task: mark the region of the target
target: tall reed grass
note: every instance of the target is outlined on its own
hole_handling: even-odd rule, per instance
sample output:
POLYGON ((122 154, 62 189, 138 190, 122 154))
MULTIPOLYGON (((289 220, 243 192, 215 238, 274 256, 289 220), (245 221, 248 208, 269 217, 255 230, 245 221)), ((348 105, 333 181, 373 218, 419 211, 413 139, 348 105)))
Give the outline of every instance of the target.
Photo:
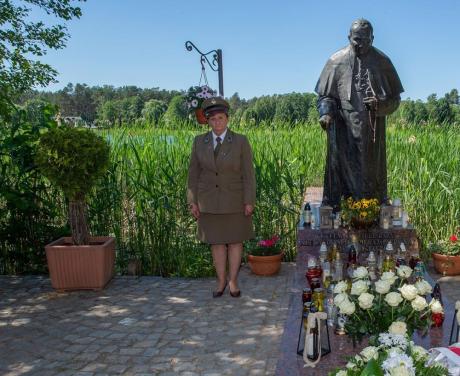
MULTIPOLYGON (((95 229, 102 233, 110 232, 116 235, 120 246, 119 265, 122 269, 129 258, 139 258, 144 266, 143 272, 148 274, 202 276, 213 274, 213 269, 209 249, 195 239, 196 227, 188 211, 185 198, 187 169, 192 140, 199 131, 141 130, 125 130, 109 132, 113 153, 113 166, 99 193, 92 198, 91 203, 95 229)), ((456 130, 431 126, 424 128, 410 128, 389 127, 387 135, 389 195, 401 198, 422 240, 427 242, 446 237, 460 222, 459 213, 460 193, 459 180, 460 136, 456 130)), ((257 183, 257 208, 254 215, 256 235, 279 234, 284 241, 288 261, 295 259, 296 230, 301 205, 306 187, 322 185, 325 156, 325 136, 319 127, 305 125, 289 129, 285 126, 278 130, 249 128, 238 130, 247 135, 253 149, 257 183)))
MULTIPOLYGON (((196 240, 196 224, 189 213, 186 201, 186 178, 192 142, 195 135, 208 130, 204 128, 179 130, 126 128, 102 132, 111 142, 112 163, 109 172, 89 198, 88 214, 93 234, 111 234, 117 237, 118 247, 117 262, 118 270, 123 272, 131 259, 141 260, 144 274, 199 277, 214 275, 209 248, 196 240)), ((424 243, 447 237, 460 223, 460 134, 457 128, 444 128, 432 125, 424 127, 389 127, 387 133, 388 184, 390 197, 400 197, 424 243)), ((322 186, 325 155, 325 136, 319 126, 303 125, 275 125, 269 128, 243 128, 236 130, 247 135, 253 149, 257 183, 257 200, 254 222, 256 234, 262 236, 279 234, 284 242, 287 260, 295 260, 296 230, 303 196, 307 186, 322 186)), ((55 210, 62 213, 61 221, 65 223, 65 211, 55 210)))

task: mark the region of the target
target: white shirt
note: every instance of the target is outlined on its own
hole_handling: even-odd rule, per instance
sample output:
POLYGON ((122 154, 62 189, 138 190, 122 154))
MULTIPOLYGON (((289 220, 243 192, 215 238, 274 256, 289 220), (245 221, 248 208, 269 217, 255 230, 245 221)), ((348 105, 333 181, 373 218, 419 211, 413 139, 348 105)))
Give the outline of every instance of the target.
POLYGON ((221 141, 222 144, 225 137, 225 136, 227 132, 228 128, 219 136, 218 136, 213 132, 212 131, 213 143, 213 148, 215 149, 217 145, 216 137, 220 137, 221 141))

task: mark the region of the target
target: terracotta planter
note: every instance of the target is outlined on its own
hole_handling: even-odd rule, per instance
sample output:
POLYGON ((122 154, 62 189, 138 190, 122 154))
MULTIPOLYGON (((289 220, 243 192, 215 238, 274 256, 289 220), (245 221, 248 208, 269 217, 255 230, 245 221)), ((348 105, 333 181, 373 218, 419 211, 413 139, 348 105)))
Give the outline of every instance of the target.
POLYGON ((207 120, 203 110, 201 108, 197 108, 196 110, 195 108, 195 113, 197 121, 200 124, 207 124, 207 120))
POLYGON ((449 256, 441 254, 436 253, 432 253, 432 257, 436 271, 441 274, 449 276, 456 275, 460 275, 460 256, 449 256))
POLYGON ((114 274, 115 248, 115 238, 111 237, 91 237, 91 245, 85 245, 81 246, 73 245, 70 237, 63 237, 45 246, 47 260, 52 286, 58 290, 77 290, 84 289, 99 290, 105 287, 107 283, 111 280, 114 274))
POLYGON ((257 275, 261 275, 265 276, 277 274, 279 272, 281 265, 281 261, 285 253, 280 254, 271 256, 260 256, 248 255, 248 261, 252 272, 257 275))

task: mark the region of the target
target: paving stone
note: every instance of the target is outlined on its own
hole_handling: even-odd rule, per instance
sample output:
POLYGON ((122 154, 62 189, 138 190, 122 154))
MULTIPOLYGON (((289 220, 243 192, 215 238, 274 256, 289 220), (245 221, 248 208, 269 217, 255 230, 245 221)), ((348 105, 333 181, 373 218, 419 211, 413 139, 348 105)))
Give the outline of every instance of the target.
POLYGON ((216 284, 214 278, 182 279, 151 277, 132 278, 116 277, 105 290, 100 292, 82 291, 61 294, 53 291, 47 277, 0 277, 0 331, 0 374, 11 374, 100 376, 107 375, 229 375, 249 375, 251 371, 269 374, 274 371, 286 313, 294 264, 283 264, 280 275, 272 278, 259 278, 251 275, 246 265, 241 270, 240 284, 244 296, 236 301, 226 294, 220 299, 212 299, 210 293, 216 284), (271 361, 265 361, 263 353, 268 353, 271 361))

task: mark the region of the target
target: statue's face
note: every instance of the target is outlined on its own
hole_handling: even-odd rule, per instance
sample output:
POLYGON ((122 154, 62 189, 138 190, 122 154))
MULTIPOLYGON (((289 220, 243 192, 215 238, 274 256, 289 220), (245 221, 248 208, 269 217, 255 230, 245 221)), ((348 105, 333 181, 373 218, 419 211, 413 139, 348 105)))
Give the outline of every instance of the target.
POLYGON ((372 45, 373 40, 373 36, 370 30, 366 29, 356 29, 358 30, 353 30, 349 36, 349 41, 357 56, 362 56, 367 54, 369 50, 372 45))

